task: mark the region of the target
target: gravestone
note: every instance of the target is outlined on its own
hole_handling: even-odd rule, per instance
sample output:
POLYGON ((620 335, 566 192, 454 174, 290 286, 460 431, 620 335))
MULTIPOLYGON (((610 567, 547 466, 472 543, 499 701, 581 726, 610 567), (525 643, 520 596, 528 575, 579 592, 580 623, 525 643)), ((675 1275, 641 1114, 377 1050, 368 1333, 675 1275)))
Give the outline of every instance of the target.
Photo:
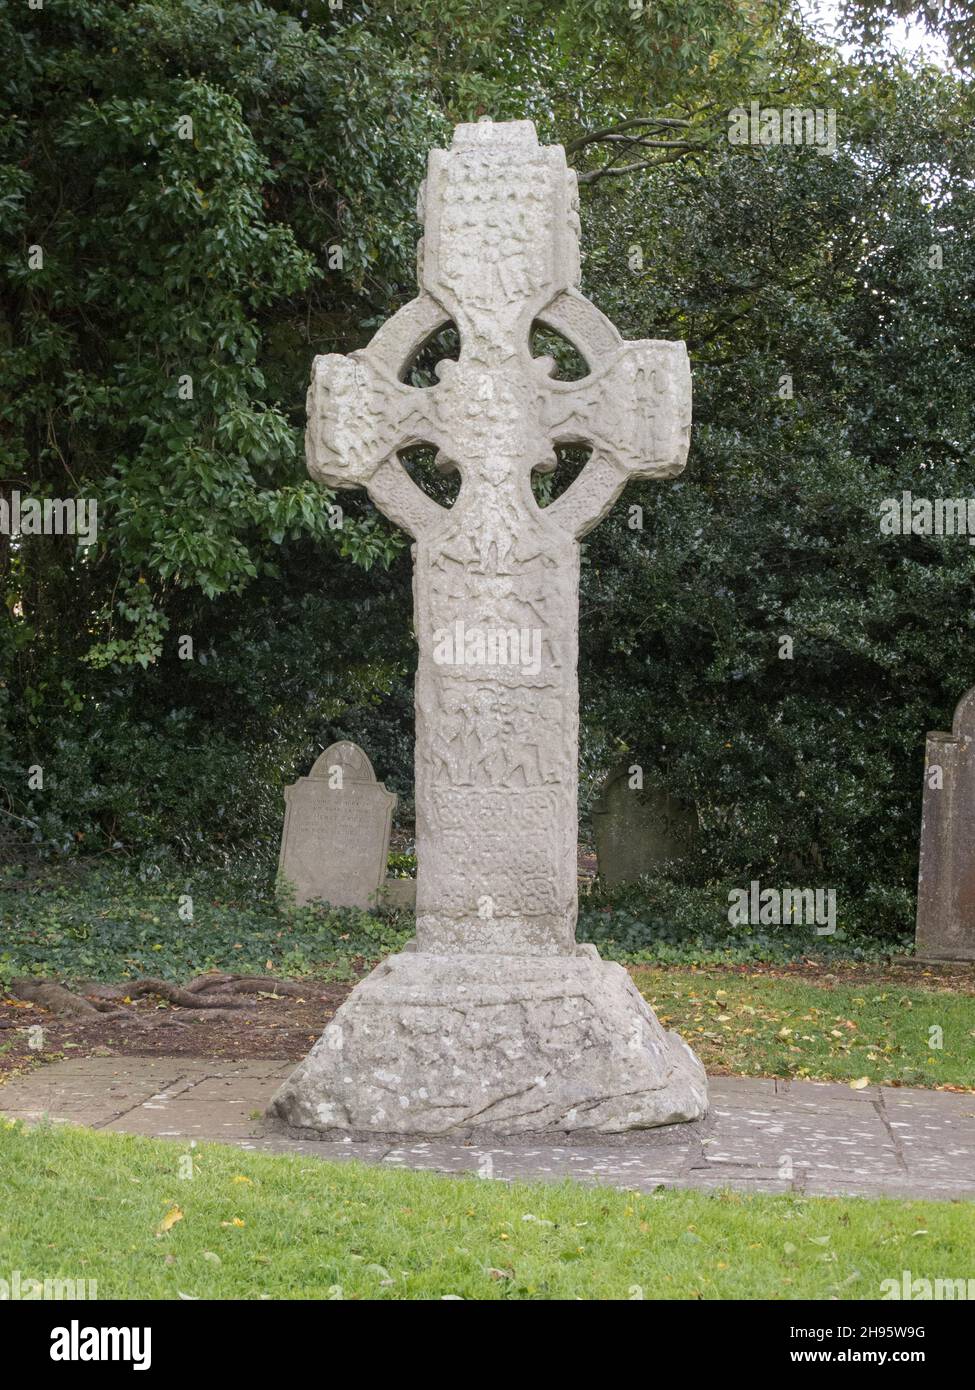
POLYGON ((697 817, 694 809, 660 789, 631 787, 629 767, 616 769, 606 780, 592 814, 599 872, 609 887, 634 882, 657 865, 686 855, 696 833, 697 817))
POLYGON ((432 150, 418 212, 425 228, 418 255, 419 295, 391 318, 361 352, 316 357, 308 399, 307 459, 311 474, 330 487, 365 486, 377 507, 415 538, 417 932, 411 949, 390 957, 354 990, 312 1051, 275 1095, 270 1114, 291 1129, 319 1136, 610 1132, 699 1118, 707 1108, 706 1080, 700 1062, 677 1035, 664 1030, 620 965, 601 962, 594 947, 576 944, 579 540, 604 517, 630 478, 671 478, 685 466, 690 422, 690 371, 683 343, 628 341, 579 293, 577 186, 560 146, 540 147, 531 122, 458 126, 450 150, 432 150), (436 448, 441 468, 459 470, 462 487, 452 508, 442 507, 413 483, 398 454, 420 442, 436 448), (559 443, 589 444, 591 457, 571 486, 545 509, 532 496, 531 471, 552 468, 559 443), (552 359, 531 357, 529 343, 536 323, 564 336, 585 359, 590 373, 579 381, 554 381, 552 359), (436 385, 416 389, 404 380, 420 348, 453 320, 460 336, 460 359, 438 364, 436 385))
POLYGON ((279 863, 279 875, 291 885, 298 905, 321 899, 335 906, 369 907, 376 904, 385 878, 392 818, 397 797, 377 781, 369 759, 361 748, 349 741, 332 744, 317 759, 310 774, 285 789, 286 809, 279 863))
POLYGON ((930 732, 927 737, 925 775, 923 795, 916 931, 917 957, 934 961, 975 961, 975 687, 963 696, 956 708, 951 732, 930 732))
POLYGON ((383 886, 382 902, 393 909, 414 911, 416 904, 416 880, 413 878, 387 877, 383 886))

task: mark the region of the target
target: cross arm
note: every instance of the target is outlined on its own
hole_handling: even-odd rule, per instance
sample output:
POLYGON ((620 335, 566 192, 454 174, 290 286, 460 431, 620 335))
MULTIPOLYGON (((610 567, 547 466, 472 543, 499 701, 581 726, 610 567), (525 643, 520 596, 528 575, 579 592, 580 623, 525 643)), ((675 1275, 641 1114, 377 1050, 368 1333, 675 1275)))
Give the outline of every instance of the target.
POLYGON ((328 354, 315 357, 307 400, 306 459, 309 472, 314 479, 333 487, 367 486, 380 465, 392 454, 422 440, 427 411, 420 392, 395 380, 367 349, 347 355, 328 354))
POLYGON ((575 482, 546 511, 548 517, 580 539, 606 515, 629 480, 672 478, 683 470, 688 452, 691 411, 691 375, 685 345, 681 342, 645 340, 622 343, 602 370, 565 387, 554 383, 548 406, 548 423, 554 443, 590 443, 593 454, 575 482))
POLYGON ((335 489, 367 485, 381 463, 393 453, 425 440, 431 427, 437 388, 423 389, 408 385, 401 379, 414 355, 449 319, 429 295, 419 295, 386 321, 368 346, 344 356, 340 353, 325 353, 314 360, 306 407, 305 456, 311 477, 335 489))
POLYGON ((331 487, 365 486, 378 507, 397 524, 416 536, 439 518, 445 510, 418 488, 396 457, 398 452, 420 442, 440 442, 435 415, 437 387, 422 389, 409 386, 399 378, 418 349, 447 322, 443 309, 428 295, 420 294, 383 325, 367 348, 347 355, 327 354, 315 357, 307 400, 306 459, 310 476, 331 487))

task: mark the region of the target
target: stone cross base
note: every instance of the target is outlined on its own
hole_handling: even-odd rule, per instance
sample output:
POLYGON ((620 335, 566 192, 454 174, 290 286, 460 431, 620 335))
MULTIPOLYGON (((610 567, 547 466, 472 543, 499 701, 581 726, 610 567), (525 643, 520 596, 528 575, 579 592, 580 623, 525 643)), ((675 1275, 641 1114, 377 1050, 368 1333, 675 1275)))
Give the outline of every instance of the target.
POLYGON ((357 986, 311 1052, 274 1096, 268 1114, 272 1121, 301 1137, 331 1138, 555 1136, 569 1132, 613 1133, 699 1119, 707 1112, 707 1084, 702 1064, 676 1033, 665 1031, 621 965, 601 961, 594 947, 581 945, 573 956, 436 955, 410 950, 388 958, 357 986))

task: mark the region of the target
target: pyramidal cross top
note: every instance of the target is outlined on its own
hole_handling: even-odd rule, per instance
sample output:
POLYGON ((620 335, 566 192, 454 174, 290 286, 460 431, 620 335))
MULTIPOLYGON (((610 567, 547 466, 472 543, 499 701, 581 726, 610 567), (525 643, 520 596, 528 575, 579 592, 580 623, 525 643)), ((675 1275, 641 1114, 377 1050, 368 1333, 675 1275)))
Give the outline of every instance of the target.
POLYGON ((365 486, 378 507, 415 538, 417 932, 411 948, 387 960, 356 988, 314 1048, 275 1096, 270 1113, 292 1129, 327 1135, 608 1132, 698 1118, 707 1110, 706 1080, 700 1062, 676 1034, 665 1032, 620 965, 601 962, 594 947, 576 944, 579 540, 604 517, 629 479, 671 478, 685 467, 690 425, 690 372, 684 343, 624 340, 579 290, 577 183, 560 146, 540 146, 531 121, 459 125, 449 150, 432 150, 420 200, 419 295, 391 318, 362 352, 316 357, 308 400, 307 458, 310 474, 331 487, 365 486), (452 508, 441 507, 414 483, 397 455, 420 442, 436 447, 439 467, 459 471, 462 487, 452 508), (571 486, 546 508, 535 503, 530 474, 554 468, 556 444, 589 445, 591 456, 571 486), (432 387, 416 388, 403 381, 420 348, 453 320, 460 336, 460 360, 440 362, 432 387), (554 380, 552 359, 530 356, 534 325, 557 331, 583 355, 590 372, 579 381, 554 380))

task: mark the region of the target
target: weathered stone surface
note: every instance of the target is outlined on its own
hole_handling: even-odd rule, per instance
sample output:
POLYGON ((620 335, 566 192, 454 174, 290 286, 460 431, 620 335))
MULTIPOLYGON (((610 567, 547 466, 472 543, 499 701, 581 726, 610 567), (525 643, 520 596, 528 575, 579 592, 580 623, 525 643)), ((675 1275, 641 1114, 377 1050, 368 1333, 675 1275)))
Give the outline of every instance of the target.
POLYGON ((917 955, 928 960, 975 961, 975 742, 975 687, 963 696, 956 708, 951 733, 935 731, 927 736, 922 816, 916 928, 917 955))
POLYGON ((317 357, 308 402, 307 460, 311 474, 331 486, 365 485, 378 506, 415 536, 415 598, 419 661, 416 687, 417 937, 421 949, 438 952, 480 950, 557 953, 572 949, 576 911, 578 538, 600 520, 630 478, 669 478, 685 466, 690 417, 690 373, 683 343, 627 342, 578 291, 576 185, 560 147, 540 147, 530 122, 458 126, 450 151, 432 150, 425 190, 426 227, 419 260, 421 293, 381 329, 368 348, 348 356, 317 357), (455 506, 442 508, 412 483, 396 452, 419 442, 430 442, 463 479, 455 506), (551 464, 556 442, 590 442, 594 454, 572 486, 548 508, 537 507, 530 488, 531 471, 551 464), (438 365, 439 385, 423 390, 402 383, 402 372, 417 349, 451 318, 460 330, 461 360, 438 365), (530 357, 530 329, 537 320, 567 336, 593 369, 578 383, 550 379, 551 360, 530 357), (529 660, 499 660, 501 640, 511 633, 530 635, 529 660), (472 640, 442 660, 459 622, 472 640))
POLYGON ((337 906, 369 907, 377 902, 385 876, 395 795, 377 782, 370 761, 361 748, 347 741, 331 745, 317 759, 309 775, 285 789, 286 810, 279 864, 279 875, 292 885, 298 905, 321 899, 337 906))
POLYGON ((693 841, 697 826, 697 817, 693 808, 657 788, 639 789, 630 785, 631 777, 628 766, 612 772, 604 784, 592 814, 599 873, 610 886, 636 881, 658 864, 683 857, 693 841))
POLYGON ((270 1114, 293 1129, 371 1137, 407 1133, 434 1136, 480 1133, 614 1132, 696 1119, 707 1107, 706 1078, 700 1062, 677 1035, 664 1030, 620 965, 600 961, 594 949, 579 948, 580 955, 551 958, 408 953, 390 957, 355 989, 304 1062, 276 1094, 270 1114))
POLYGON ((535 1118, 540 1126, 656 1124, 700 1114, 707 1104, 703 1080, 678 1041, 668 1043, 633 989, 575 946, 577 812, 579 539, 605 515, 629 479, 670 478, 685 466, 690 422, 690 371, 683 343, 628 341, 579 292, 577 190, 560 146, 540 147, 531 122, 458 126, 450 150, 432 150, 419 210, 426 227, 418 258, 419 296, 396 314, 361 352, 316 357, 308 399, 307 457, 310 474, 331 487, 365 486, 380 509, 415 537, 417 933, 413 951, 370 975, 344 1007, 341 1056, 324 1040, 282 1092, 277 1111, 313 1129, 374 1127, 385 1075, 401 1074, 407 1104, 383 1105, 382 1122, 391 1133, 444 1133, 488 1110, 492 1127, 520 1129, 529 1121, 523 1098, 539 1087, 535 1118), (397 455, 419 442, 435 446, 441 468, 459 470, 462 486, 453 508, 441 507, 414 484, 397 455), (547 508, 535 504, 531 472, 552 468, 559 443, 588 444, 592 456, 571 486, 547 508), (452 319, 460 333, 460 360, 437 365, 438 384, 421 390, 405 383, 415 352, 452 319), (530 339, 537 323, 565 336, 585 359, 590 371, 580 381, 554 381, 552 359, 531 357, 530 339), (449 1028, 459 990, 482 1003, 463 1029, 449 1028), (502 1041, 483 1044, 496 1016, 502 1041), (423 982, 422 1002, 403 999, 423 982))

